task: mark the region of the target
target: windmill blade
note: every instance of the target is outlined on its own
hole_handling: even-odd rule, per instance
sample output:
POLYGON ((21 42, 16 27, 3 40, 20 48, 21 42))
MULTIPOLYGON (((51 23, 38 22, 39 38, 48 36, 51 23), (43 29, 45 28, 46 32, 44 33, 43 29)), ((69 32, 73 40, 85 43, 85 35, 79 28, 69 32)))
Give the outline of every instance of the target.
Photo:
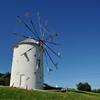
POLYGON ((35 46, 26 51, 27 52, 31 51, 35 46))
POLYGON ((58 35, 54 33, 53 33, 46 38, 41 41, 44 41, 49 40, 49 39, 54 37, 58 35))
POLYGON ((60 52, 58 52, 58 56, 60 57, 60 52))
POLYGON ((22 35, 20 34, 15 33, 13 34, 17 35, 18 39, 18 42, 20 42, 22 35))
POLYGON ((21 55, 21 56, 26 53, 32 50, 35 46, 29 49, 25 52, 22 54, 21 55))
POLYGON ((37 34, 37 37, 40 41, 40 37, 39 36, 33 23, 31 17, 29 17, 31 23, 33 27, 36 34, 37 34))
POLYGON ((27 9, 25 16, 29 17, 31 24, 39 40, 40 40, 40 38, 37 32, 33 22, 30 15, 29 14, 28 10, 27 9))
POLYGON ((23 23, 23 20, 21 18, 19 21, 19 25, 23 23))
POLYGON ((53 70, 48 67, 47 68, 48 68, 48 72, 51 72, 53 70))
POLYGON ((31 48, 26 51, 27 52, 31 51, 35 46, 31 48))
POLYGON ((18 35, 18 40, 20 43, 21 37, 21 35, 18 35))
POLYGON ((21 53, 21 57, 23 54, 26 58, 28 62, 29 60, 29 58, 27 52, 28 52, 34 48, 35 46, 31 48, 27 50, 27 51, 22 54, 21 53))
POLYGON ((38 41, 38 39, 32 38, 31 37, 20 34, 19 34, 15 32, 14 34, 18 36, 19 37, 30 38, 34 40, 38 41))
POLYGON ((38 70, 40 66, 40 59, 37 59, 36 70, 38 70))
POLYGON ((42 46, 40 44, 40 49, 42 49, 39 54, 38 57, 39 59, 41 55, 44 50, 42 46))
POLYGON ((56 68, 56 63, 54 63, 54 62, 47 50, 45 49, 46 52, 50 59, 56 68))
POLYGON ((60 45, 62 44, 58 43, 59 46, 62 46, 60 45))
POLYGON ((41 55, 44 50, 45 49, 41 48, 41 47, 40 45, 40 49, 43 49, 39 52, 36 63, 36 72, 38 70, 41 65, 40 64, 41 60, 40 59, 41 55))
POLYGON ((30 17, 28 10, 26 10, 26 14, 25 15, 26 17, 30 17))
POLYGON ((40 15, 38 11, 35 15, 38 17, 40 17, 40 15))
MULTIPOLYGON (((36 36, 38 38, 36 34, 32 31, 28 25, 23 21, 24 25, 36 36)), ((17 17, 20 19, 21 19, 18 15, 17 17)))
POLYGON ((30 38, 30 37, 20 34, 19 34, 15 32, 14 34, 18 36, 20 36, 26 38, 30 38))
POLYGON ((45 25, 43 29, 42 38, 43 40, 45 32, 47 27, 48 21, 47 19, 45 22, 45 25))
MULTIPOLYGON (((50 34, 46 29, 48 21, 47 20, 43 21, 45 22, 45 26, 42 26, 41 21, 40 21, 42 17, 41 16, 39 12, 38 11, 36 15, 38 18, 38 22, 40 30, 41 38, 42 40, 44 38, 44 34, 45 32, 49 34, 50 36, 50 34)), ((42 20, 43 20, 43 19, 42 18, 42 20)))
POLYGON ((59 57, 58 54, 55 52, 48 46, 44 43, 48 49, 50 49, 55 55, 61 59, 60 55, 59 57))
POLYGON ((51 74, 49 73, 53 70, 48 67, 48 63, 47 59, 46 52, 44 52, 46 58, 47 70, 49 74, 51 74))
POLYGON ((47 66, 48 68, 48 64, 46 52, 44 52, 46 59, 47 66))
POLYGON ((55 64, 56 69, 58 69, 57 65, 58 67, 58 62, 56 63, 55 64))
POLYGON ((46 41, 44 42, 56 45, 61 46, 60 44, 52 42, 46 41))
POLYGON ((27 60, 28 62, 29 60, 29 58, 26 51, 25 53, 21 54, 21 56, 24 55, 27 60))
POLYGON ((36 15, 38 18, 38 25, 39 23, 40 33, 42 37, 42 31, 40 21, 40 15, 38 11, 36 14, 36 15))
POLYGON ((53 70, 51 69, 48 67, 47 66, 47 70, 49 74, 51 74, 49 73, 53 70))

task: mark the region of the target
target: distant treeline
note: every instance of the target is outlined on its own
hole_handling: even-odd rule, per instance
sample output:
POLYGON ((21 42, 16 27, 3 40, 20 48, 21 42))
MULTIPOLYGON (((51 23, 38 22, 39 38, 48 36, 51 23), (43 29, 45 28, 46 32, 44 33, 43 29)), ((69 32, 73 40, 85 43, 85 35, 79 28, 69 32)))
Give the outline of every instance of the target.
POLYGON ((77 90, 87 91, 91 92, 91 90, 93 92, 100 93, 100 89, 94 89, 92 90, 91 87, 92 86, 87 83, 89 82, 81 83, 83 82, 78 82, 80 83, 76 84, 77 88, 77 90))
POLYGON ((9 86, 10 82, 10 75, 12 75, 8 72, 4 74, 0 73, 0 85, 7 86, 9 86))

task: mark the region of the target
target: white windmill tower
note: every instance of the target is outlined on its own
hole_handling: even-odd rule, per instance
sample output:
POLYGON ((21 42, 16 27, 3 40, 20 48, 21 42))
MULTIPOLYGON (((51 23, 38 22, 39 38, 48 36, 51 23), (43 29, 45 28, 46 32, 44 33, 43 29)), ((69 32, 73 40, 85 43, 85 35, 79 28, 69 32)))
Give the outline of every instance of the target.
MULTIPOLYGON (((48 44, 59 45, 59 43, 52 42, 51 43, 50 38, 51 40, 56 36, 58 35, 54 33, 54 32, 50 34, 46 29, 47 25, 47 21, 45 21, 45 26, 43 27, 40 22, 40 15, 41 14, 37 13, 40 29, 41 37, 41 39, 37 32, 35 28, 31 18, 28 12, 27 10, 26 16, 29 17, 31 23, 34 30, 34 31, 23 21, 22 20, 18 15, 18 17, 20 21, 21 22, 33 33, 36 39, 32 38, 22 35, 15 33, 18 37, 25 37, 26 39, 14 45, 13 50, 14 50, 13 57, 12 66, 11 75, 10 86, 22 88, 33 89, 43 89, 44 80, 43 67, 43 52, 47 58, 47 54, 48 56, 56 68, 58 63, 54 63, 54 62, 51 56, 48 51, 48 49, 54 54, 58 57, 60 58, 60 53, 58 53, 58 54, 49 47, 48 44), (48 36, 45 38, 44 39, 45 33, 48 33, 48 36)), ((48 72, 52 71, 52 69, 50 69, 47 65, 48 72)))

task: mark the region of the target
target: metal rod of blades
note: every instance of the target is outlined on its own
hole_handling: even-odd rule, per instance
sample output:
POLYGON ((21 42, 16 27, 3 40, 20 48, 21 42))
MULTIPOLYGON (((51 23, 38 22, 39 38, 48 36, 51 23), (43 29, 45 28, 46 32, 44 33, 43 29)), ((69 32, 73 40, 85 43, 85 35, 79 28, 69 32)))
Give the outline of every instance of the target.
POLYGON ((45 42, 56 45, 61 46, 60 44, 52 42, 46 41, 45 42))
POLYGON ((57 36, 57 34, 52 34, 50 35, 46 38, 41 41, 50 40, 48 39, 55 37, 53 36, 57 36))
POLYGON ((13 33, 16 35, 23 36, 21 37, 29 38, 29 37, 21 34, 13 33))
POLYGON ((55 52, 48 46, 44 43, 48 49, 50 49, 55 55, 61 59, 60 55, 59 57, 58 54, 55 52))
POLYGON ((40 38, 37 32, 32 20, 30 16, 29 18, 31 23, 34 29, 35 33, 36 33, 39 40, 40 40, 40 38))
MULTIPOLYGON (((36 34, 32 31, 28 25, 23 21, 24 25, 36 36, 38 38, 36 34)), ((21 19, 18 15, 17 17, 20 19, 21 19)))
POLYGON ((21 56, 26 53, 33 49, 35 46, 29 49, 25 52, 22 54, 21 55, 21 56))
POLYGON ((20 34, 19 34, 15 32, 14 34, 18 36, 20 36, 26 38, 30 38, 35 40, 38 41, 38 39, 32 38, 31 37, 20 34))
POLYGON ((55 67, 55 64, 53 60, 46 49, 45 50, 50 59, 54 65, 55 67))

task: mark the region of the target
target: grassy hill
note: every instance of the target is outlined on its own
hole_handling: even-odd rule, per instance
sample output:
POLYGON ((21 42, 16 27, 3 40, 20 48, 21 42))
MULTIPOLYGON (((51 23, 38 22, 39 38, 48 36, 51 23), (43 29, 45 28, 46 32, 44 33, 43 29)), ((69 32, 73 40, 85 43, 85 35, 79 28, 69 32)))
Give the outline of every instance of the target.
POLYGON ((39 91, 27 90, 15 88, 5 87, 0 87, 0 100, 100 100, 100 95, 99 93, 87 92, 79 91, 75 91, 63 92, 65 93, 61 92, 54 92, 48 91, 50 92, 43 91, 39 91))

